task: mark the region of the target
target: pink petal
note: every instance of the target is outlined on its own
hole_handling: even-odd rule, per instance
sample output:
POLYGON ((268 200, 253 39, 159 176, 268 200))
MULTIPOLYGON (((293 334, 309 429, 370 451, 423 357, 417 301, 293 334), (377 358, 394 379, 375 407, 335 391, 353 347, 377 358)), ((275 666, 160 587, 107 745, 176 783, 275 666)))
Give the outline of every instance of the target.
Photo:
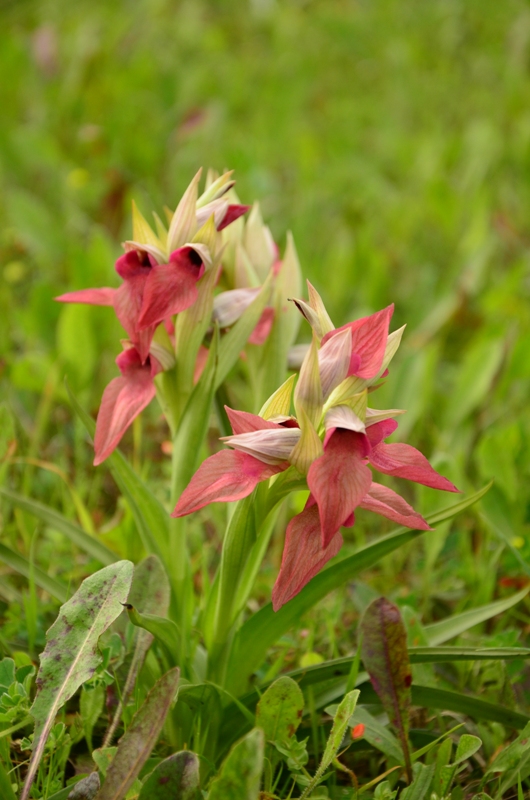
POLYGON ((258 483, 271 477, 285 470, 290 465, 268 465, 247 454, 233 450, 223 450, 205 460, 193 477, 189 484, 182 494, 171 516, 176 517, 184 516, 200 509, 212 502, 229 502, 241 499, 249 495, 258 483))
POLYGON ((274 321, 275 311, 271 306, 264 309, 264 310, 257 324, 248 340, 249 344, 258 345, 263 345, 267 339, 270 333, 274 321))
POLYGON ((327 443, 324 453, 312 463, 307 476, 308 486, 319 508, 322 531, 322 544, 325 548, 344 522, 359 504, 369 488, 372 480, 371 472, 363 461, 367 454, 367 443, 364 435, 348 430, 337 429, 327 443))
POLYGON ((351 353, 351 337, 348 331, 346 329, 337 335, 331 337, 323 344, 318 352, 318 358, 323 397, 326 400, 331 393, 348 375, 351 353))
POLYGON ((352 336, 352 354, 349 374, 366 379, 370 379, 376 376, 382 365, 385 353, 389 326, 394 308, 393 304, 370 316, 357 320, 328 333, 322 340, 323 345, 330 338, 346 328, 350 329, 352 336), (360 363, 353 356, 358 356, 360 363))
POLYGON ((150 271, 155 261, 146 253, 140 253, 135 249, 130 249, 115 262, 115 270, 125 281, 140 275, 146 276, 150 271))
POLYGON ((190 307, 196 300, 198 294, 196 284, 204 270, 203 262, 193 248, 187 246, 178 249, 171 254, 169 263, 158 265, 152 268, 146 280, 139 325, 142 329, 157 325, 161 321, 190 307))
POLYGON ((209 357, 209 349, 204 346, 205 345, 200 345, 197 355, 194 370, 193 381, 194 385, 198 382, 203 372, 209 357))
POLYGON ((373 424, 366 427, 366 435, 372 447, 376 446, 381 442, 388 437, 397 429, 398 425, 396 420, 389 418, 373 424))
POLYGON ((273 589, 272 596, 273 610, 277 610, 300 592, 303 587, 321 570, 328 561, 338 553, 344 542, 340 533, 334 535, 326 548, 322 547, 319 512, 317 506, 305 509, 291 520, 287 528, 281 568, 273 589))
POLYGON ((228 206, 227 210, 221 222, 217 227, 218 232, 222 230, 250 210, 251 206, 245 205, 234 204, 228 206))
POLYGON ((118 319, 132 341, 138 348, 142 362, 146 361, 154 333, 155 325, 143 330, 139 330, 139 319, 147 280, 149 273, 128 277, 115 293, 114 306, 118 319))
POLYGON ((373 482, 368 492, 365 496, 360 504, 361 508, 374 512, 400 524, 415 530, 433 530, 420 514, 419 514, 400 496, 392 490, 380 484, 373 482))
POLYGON ((149 403, 155 395, 155 388, 152 378, 152 369, 150 364, 141 365, 139 356, 135 349, 121 353, 121 362, 119 366, 123 373, 120 377, 113 379, 105 389, 97 417, 95 439, 95 454, 94 465, 98 465, 108 457, 116 447, 125 432, 134 419, 149 403))
POLYGON ((375 469, 385 474, 403 478, 437 489, 454 492, 460 492, 450 481, 437 473, 422 454, 415 448, 409 445, 401 443, 386 444, 382 443, 373 448, 369 456, 369 461, 375 469))
POLYGON ((59 302, 88 304, 102 306, 112 306, 114 303, 114 299, 117 289, 107 287, 93 288, 85 289, 64 294, 54 299, 59 302))
POLYGON ((266 429, 275 429, 281 427, 278 423, 266 420, 259 416, 251 413, 232 409, 225 405, 225 409, 231 425, 234 435, 241 434, 266 429))

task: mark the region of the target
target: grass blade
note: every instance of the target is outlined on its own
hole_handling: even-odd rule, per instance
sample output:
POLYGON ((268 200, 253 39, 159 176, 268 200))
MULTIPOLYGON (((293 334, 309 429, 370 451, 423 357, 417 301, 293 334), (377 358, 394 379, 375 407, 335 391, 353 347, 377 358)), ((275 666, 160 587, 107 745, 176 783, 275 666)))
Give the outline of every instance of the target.
POLYGON ((68 594, 66 587, 56 580, 48 575, 35 565, 31 565, 27 559, 4 545, 0 543, 0 559, 18 573, 29 579, 31 574, 32 580, 42 589, 62 603, 66 601, 68 594))

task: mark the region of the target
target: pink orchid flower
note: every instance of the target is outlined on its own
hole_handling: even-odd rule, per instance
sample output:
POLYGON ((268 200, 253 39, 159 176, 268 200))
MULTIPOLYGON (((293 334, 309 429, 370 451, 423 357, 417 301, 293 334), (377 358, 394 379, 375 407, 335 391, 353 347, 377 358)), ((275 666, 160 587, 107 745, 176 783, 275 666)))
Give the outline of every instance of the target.
POLYGON ((153 379, 163 368, 160 362, 150 353, 144 361, 135 345, 129 345, 116 359, 121 375, 110 382, 104 391, 97 418, 94 446, 95 450, 94 465, 99 465, 113 452, 125 432, 132 422, 151 401, 154 397, 156 392, 153 379))
POLYGON ((394 491, 374 481, 372 469, 434 488, 454 492, 458 491, 450 481, 437 473, 419 451, 407 444, 387 444, 383 441, 395 431, 397 423, 393 418, 400 410, 379 411, 365 407, 368 389, 386 368, 399 343, 402 331, 388 334, 392 307, 335 330, 314 289, 309 312, 315 333, 314 342, 304 360, 294 395, 298 421, 289 416, 292 380, 288 380, 265 405, 261 416, 226 409, 234 432, 223 440, 232 450, 221 451, 204 462, 180 498, 172 515, 184 516, 216 501, 233 501, 248 496, 257 485, 292 466, 305 475, 310 494, 304 510, 288 524, 281 568, 273 590, 273 608, 277 610, 300 591, 340 549, 343 543, 340 528, 354 525, 356 508, 369 510, 411 529, 430 530, 426 520, 394 491), (319 335, 321 343, 319 350, 314 343, 319 335))

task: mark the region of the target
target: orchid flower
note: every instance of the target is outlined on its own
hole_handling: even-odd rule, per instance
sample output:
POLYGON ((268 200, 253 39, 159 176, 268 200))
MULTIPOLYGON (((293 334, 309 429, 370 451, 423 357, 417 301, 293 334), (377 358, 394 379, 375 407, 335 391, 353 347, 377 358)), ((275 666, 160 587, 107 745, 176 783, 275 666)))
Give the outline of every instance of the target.
POLYGON ((214 454, 203 463, 181 496, 173 513, 175 517, 189 514, 214 501, 233 501, 248 496, 258 484, 291 467, 304 475, 310 493, 304 510, 290 521, 287 530, 281 568, 273 590, 273 606, 275 611, 297 594, 303 587, 342 547, 341 527, 354 525, 356 508, 367 509, 412 529, 429 530, 428 522, 397 494, 374 480, 372 470, 446 491, 458 491, 451 482, 436 472, 421 453, 409 445, 383 442, 397 429, 396 416, 403 412, 398 409, 378 410, 367 407, 368 391, 385 372, 399 345, 403 329, 388 334, 393 307, 335 329, 316 290, 309 283, 309 302, 295 300, 296 304, 313 327, 313 341, 305 357, 293 395, 294 375, 269 399, 258 415, 226 409, 234 432, 223 440, 231 449, 214 454), (296 418, 289 415, 293 398, 296 418))
POLYGON ((230 179, 231 173, 226 173, 211 185, 202 196, 197 198, 200 170, 188 187, 175 212, 169 217, 169 230, 155 217, 158 229, 155 233, 133 203, 133 240, 125 242, 125 254, 116 263, 116 270, 124 282, 118 289, 106 287, 66 293, 56 298, 59 302, 72 302, 113 306, 119 320, 140 356, 142 364, 146 363, 151 342, 157 325, 194 304, 197 298, 197 283, 206 271, 210 269, 220 247, 220 238, 216 235, 248 210, 248 206, 230 204, 222 197, 235 183, 230 179), (209 224, 210 219, 214 221, 213 233, 209 224))

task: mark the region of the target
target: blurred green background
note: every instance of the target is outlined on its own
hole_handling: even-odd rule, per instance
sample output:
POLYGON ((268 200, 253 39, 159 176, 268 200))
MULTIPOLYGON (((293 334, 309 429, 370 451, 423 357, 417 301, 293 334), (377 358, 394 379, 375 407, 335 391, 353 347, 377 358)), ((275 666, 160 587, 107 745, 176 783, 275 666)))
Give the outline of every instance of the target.
MULTIPOLYGON (((530 6, 522 0, 378 0, 189 0, 134 0, 111 3, 28 0, 2 3, 0 51, 0 301, 1 443, 3 453, 45 459, 78 480, 78 490, 100 525, 101 492, 113 493, 103 470, 92 473, 90 449, 69 408, 61 379, 66 373, 85 406, 96 413, 104 384, 114 375, 121 331, 110 309, 58 306, 51 299, 62 291, 117 283, 113 265, 130 230, 130 203, 134 197, 145 214, 175 204, 199 166, 235 169, 241 201, 261 200, 264 217, 283 250, 286 230, 292 229, 304 271, 322 293, 336 325, 395 301, 394 328, 408 322, 404 343, 377 404, 407 408, 398 436, 421 447, 438 467, 466 491, 495 476, 496 484, 461 544, 446 583, 453 590, 460 578, 477 591, 475 604, 492 596, 500 576, 530 574, 529 512, 530 418, 526 410, 530 379, 529 243, 530 239, 530 6), (499 575, 499 541, 506 554, 499 575)), ((72 508, 70 494, 50 471, 24 471, 25 490, 49 503, 72 508)), ((143 451, 152 456, 144 471, 165 460, 159 447, 164 435, 156 407, 144 419, 143 451)), ((431 567, 444 543, 444 532, 427 540, 425 559, 431 567)), ((420 511, 449 502, 421 489, 420 511)), ((126 451, 142 436, 139 426, 123 440, 126 451)))

